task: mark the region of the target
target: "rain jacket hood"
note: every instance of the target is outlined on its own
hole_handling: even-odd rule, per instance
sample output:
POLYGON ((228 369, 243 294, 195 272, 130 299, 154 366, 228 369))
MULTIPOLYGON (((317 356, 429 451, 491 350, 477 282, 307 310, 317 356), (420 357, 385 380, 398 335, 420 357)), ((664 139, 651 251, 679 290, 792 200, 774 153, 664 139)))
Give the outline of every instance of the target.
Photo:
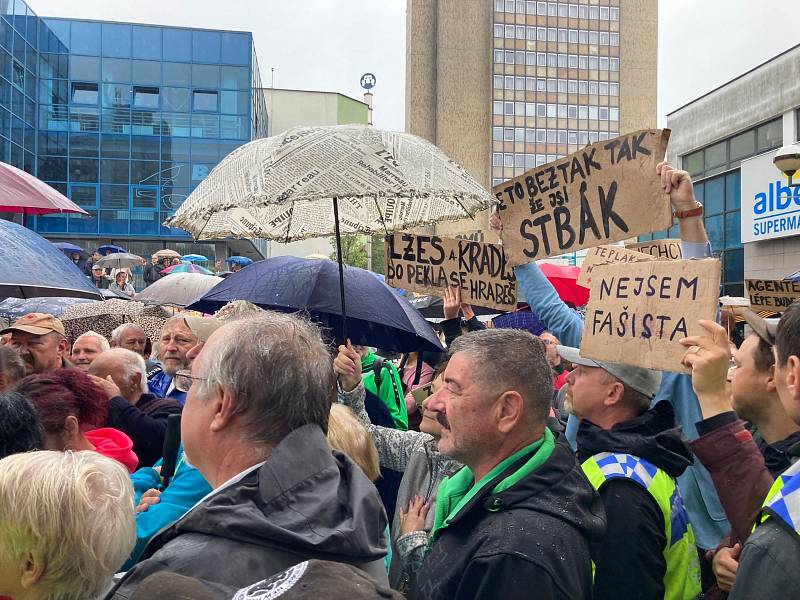
POLYGON ((577 437, 578 455, 581 462, 600 452, 611 452, 626 453, 647 460, 674 478, 680 476, 693 462, 693 455, 688 443, 676 423, 673 409, 669 401, 660 401, 654 407, 635 418, 615 425, 611 429, 605 430, 585 419, 581 421, 577 437))
POLYGON ((136 470, 139 461, 137 456, 133 451, 133 443, 130 437, 121 431, 113 428, 98 428, 84 433, 84 437, 94 446, 96 452, 120 462, 124 466, 132 473, 136 470))

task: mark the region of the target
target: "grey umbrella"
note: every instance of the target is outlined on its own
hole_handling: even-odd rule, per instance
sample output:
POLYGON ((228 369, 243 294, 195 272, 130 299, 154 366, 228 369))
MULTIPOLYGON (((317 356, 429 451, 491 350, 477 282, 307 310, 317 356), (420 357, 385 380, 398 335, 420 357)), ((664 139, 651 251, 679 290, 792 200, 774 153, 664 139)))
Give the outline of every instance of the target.
POLYGON ((156 281, 136 296, 136 300, 148 304, 169 305, 173 306, 184 307, 203 295, 224 279, 220 277, 196 273, 175 273, 156 281))
POLYGON ((110 253, 99 260, 93 265, 111 269, 132 268, 142 264, 142 257, 129 253, 110 253))

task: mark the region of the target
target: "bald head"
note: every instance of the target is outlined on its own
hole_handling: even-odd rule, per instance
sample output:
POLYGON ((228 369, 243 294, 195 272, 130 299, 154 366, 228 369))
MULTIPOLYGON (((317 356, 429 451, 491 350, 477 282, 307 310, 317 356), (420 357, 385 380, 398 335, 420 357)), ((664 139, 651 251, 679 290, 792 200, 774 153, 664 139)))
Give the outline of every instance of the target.
POLYGON ((89 367, 89 373, 104 379, 109 376, 120 389, 122 394, 131 404, 135 405, 142 394, 147 393, 146 365, 142 356, 132 351, 122 348, 114 348, 98 356, 89 367))
POLYGON ((147 338, 146 332, 138 324, 132 323, 125 323, 114 329, 111 335, 111 346, 129 350, 143 356, 147 338))

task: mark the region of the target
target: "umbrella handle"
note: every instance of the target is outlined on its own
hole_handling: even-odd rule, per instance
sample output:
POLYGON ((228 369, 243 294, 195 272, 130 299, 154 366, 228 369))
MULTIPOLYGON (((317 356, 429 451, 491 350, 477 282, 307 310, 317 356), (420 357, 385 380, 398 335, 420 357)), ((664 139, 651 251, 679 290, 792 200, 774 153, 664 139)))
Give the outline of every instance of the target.
POLYGON ((338 197, 333 197, 333 203, 335 226, 335 235, 339 270, 340 290, 342 321, 342 344, 346 344, 348 339, 347 333, 346 312, 345 291, 344 284, 342 248, 340 234, 338 202, 338 197))

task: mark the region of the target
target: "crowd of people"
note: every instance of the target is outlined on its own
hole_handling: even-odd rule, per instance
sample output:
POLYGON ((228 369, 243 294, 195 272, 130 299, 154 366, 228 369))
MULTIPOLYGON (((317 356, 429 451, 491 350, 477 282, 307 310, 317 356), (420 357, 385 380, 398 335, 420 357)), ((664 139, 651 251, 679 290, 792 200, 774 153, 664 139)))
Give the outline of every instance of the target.
MULTIPOLYGON (((242 300, 231 303, 210 317, 179 313, 167 320, 156 340, 134 323, 122 324, 108 338, 89 330, 69 344, 61 320, 49 314, 28 313, 0 332, 0 597, 15 599, 262 598, 294 597, 462 600, 473 598, 619 599, 800 598, 800 491, 800 305, 792 305, 776 323, 744 311, 748 335, 737 346, 727 326, 700 320, 704 334, 683 339, 685 374, 585 358, 579 351, 583 316, 562 301, 535 262, 515 268, 516 279, 533 312, 548 330, 529 331, 526 319, 480 322, 456 289, 445 290, 440 330, 447 353, 411 352, 398 357, 344 340, 329 340, 320 327, 301 316, 263 310, 242 300)), ((696 206, 690 176, 662 162, 656 171, 677 212, 696 206)), ((684 259, 705 258, 713 253, 697 211, 679 220, 684 259)))

